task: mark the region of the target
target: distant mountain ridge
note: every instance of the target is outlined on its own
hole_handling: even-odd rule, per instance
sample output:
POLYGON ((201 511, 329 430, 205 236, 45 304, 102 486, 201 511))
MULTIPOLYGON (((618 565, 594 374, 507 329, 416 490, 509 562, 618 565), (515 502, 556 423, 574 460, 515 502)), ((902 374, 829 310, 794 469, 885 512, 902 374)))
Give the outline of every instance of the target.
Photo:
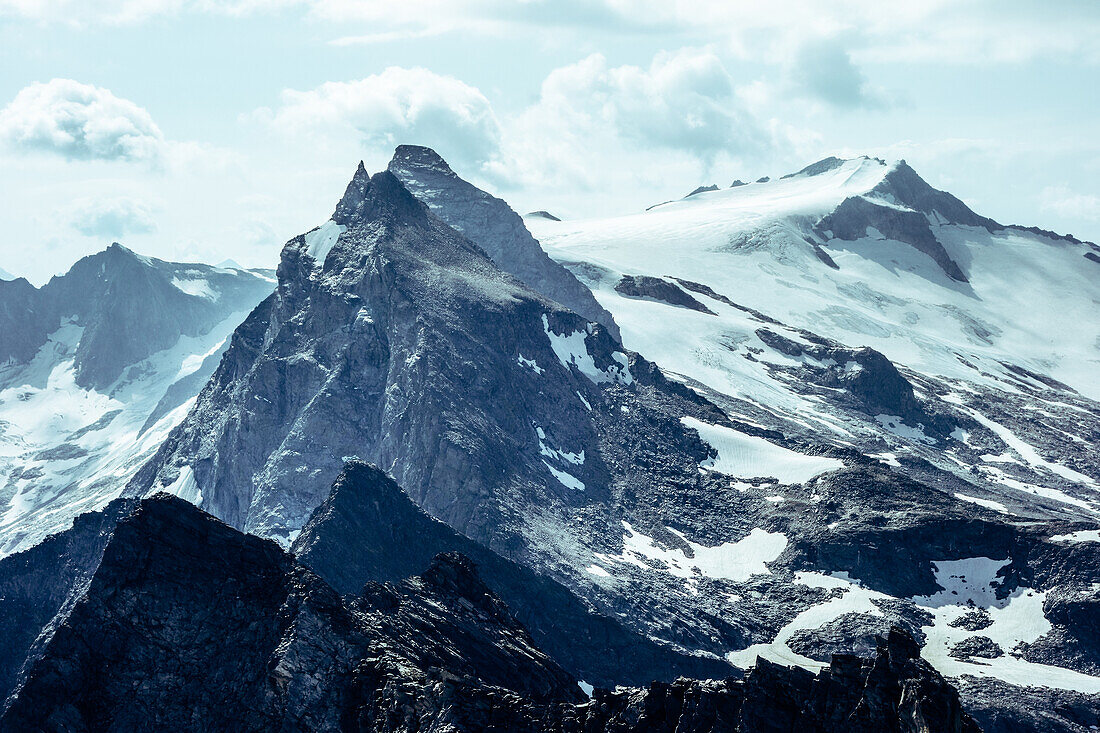
POLYGON ((200 264, 171 263, 139 255, 116 243, 105 250, 81 259, 67 272, 37 289, 23 278, 0 283, 0 555, 24 547, 68 526, 77 513, 99 508, 119 494, 128 477, 154 448, 215 369, 222 341, 252 307, 273 288, 273 279, 261 271, 228 270, 200 264))

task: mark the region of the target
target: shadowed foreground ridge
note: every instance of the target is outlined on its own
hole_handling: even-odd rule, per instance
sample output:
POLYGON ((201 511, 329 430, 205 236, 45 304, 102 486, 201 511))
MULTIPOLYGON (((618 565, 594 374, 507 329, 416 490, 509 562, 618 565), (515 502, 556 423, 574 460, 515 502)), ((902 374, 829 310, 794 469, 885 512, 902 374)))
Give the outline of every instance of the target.
POLYGON ((961 709, 954 689, 918 657, 918 647, 906 633, 895 629, 880 644, 874 661, 839 655, 819 676, 762 662, 741 681, 679 681, 597 692, 587 701, 573 678, 538 649, 497 596, 481 580, 472 561, 457 553, 438 555, 420 576, 394 583, 368 583, 360 595, 341 599, 332 588, 272 542, 242 534, 175 497, 159 493, 118 523, 88 588, 46 646, 0 720, 0 730, 344 730, 695 731, 734 730, 969 731, 978 729, 961 709))

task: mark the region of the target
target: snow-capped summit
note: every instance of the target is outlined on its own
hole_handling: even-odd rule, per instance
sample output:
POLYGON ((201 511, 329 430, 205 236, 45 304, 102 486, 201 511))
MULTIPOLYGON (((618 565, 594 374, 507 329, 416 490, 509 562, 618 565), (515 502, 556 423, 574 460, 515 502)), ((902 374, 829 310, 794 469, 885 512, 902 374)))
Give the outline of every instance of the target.
MULTIPOLYGON (((1093 245, 1042 231, 1002 225, 973 211, 954 195, 930 187, 908 164, 868 158, 831 159, 818 162, 791 176, 764 183, 702 193, 637 214, 603 219, 566 221, 528 220, 532 231, 553 257, 573 267, 622 326, 627 314, 616 312, 614 287, 621 275, 671 276, 697 282, 786 323, 808 328, 849 345, 865 344, 910 367, 955 378, 1015 380, 1006 362, 1049 376, 1093 397, 1100 397, 1095 375, 1100 322, 1091 316, 1098 286, 1088 256, 1100 256, 1093 245)), ((697 332, 679 333, 674 370, 690 372, 685 362, 711 363, 698 349, 683 342, 701 337, 697 332)), ((648 315, 635 331, 648 342, 656 337, 648 315)))

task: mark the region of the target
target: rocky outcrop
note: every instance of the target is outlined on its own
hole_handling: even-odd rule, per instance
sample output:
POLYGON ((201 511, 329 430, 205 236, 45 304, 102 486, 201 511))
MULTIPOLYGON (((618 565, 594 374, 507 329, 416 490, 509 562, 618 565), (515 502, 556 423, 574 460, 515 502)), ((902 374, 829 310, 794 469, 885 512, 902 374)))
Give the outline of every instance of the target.
POLYGON ((595 613, 560 583, 504 558, 423 513, 396 484, 379 469, 360 462, 348 463, 334 484, 330 496, 315 510, 290 550, 295 556, 343 594, 355 594, 368 582, 394 582, 421 571, 436 554, 457 552, 472 559, 487 587, 504 600, 520 622, 530 631, 537 644, 579 679, 610 688, 620 684, 637 685, 656 680, 670 681, 678 677, 725 677, 734 673, 733 668, 721 661, 676 652, 622 626, 617 620, 595 613))
POLYGON ((795 372, 799 379, 832 390, 842 389, 847 393, 853 406, 873 416, 896 416, 912 428, 920 427, 929 438, 943 439, 959 422, 933 412, 916 398, 912 385, 889 359, 881 353, 868 347, 851 348, 804 331, 800 332, 806 341, 796 341, 768 328, 759 328, 755 334, 769 347, 789 357, 803 359, 803 363, 795 372))
POLYGON ((714 315, 712 311, 677 285, 664 279, 645 275, 624 275, 616 285, 614 290, 628 297, 641 298, 649 298, 672 305, 714 315))
POLYGON ((545 210, 538 210, 527 213, 525 217, 529 217, 545 219, 553 221, 560 221, 562 220, 558 217, 545 210))
POLYGON ((906 243, 931 258, 948 277, 960 282, 968 282, 966 275, 935 236, 924 213, 881 203, 865 196, 854 196, 846 199, 831 213, 821 219, 815 226, 815 231, 824 238, 851 241, 862 239, 869 236, 869 230, 875 230, 888 239, 906 243))
POLYGON ((0 716, 0 730, 127 730, 168 729, 429 731, 433 730, 602 731, 825 730, 967 732, 976 730, 951 687, 918 657, 916 643, 898 629, 890 632, 871 661, 839 656, 819 676, 762 662, 742 681, 685 681, 603 691, 587 702, 573 678, 540 651, 500 599, 483 584, 471 560, 459 554, 439 554, 422 574, 396 583, 368 583, 357 596, 342 600, 327 584, 269 541, 243 535, 174 497, 159 495, 146 500, 117 525, 86 591, 53 635, 0 716))
POLYGON ((524 225, 521 217, 503 201, 474 186, 456 175, 450 167, 433 149, 403 144, 397 148, 388 168, 409 191, 429 207, 435 215, 479 245, 500 269, 513 275, 536 291, 581 315, 604 326, 616 339, 620 334, 611 314, 598 304, 591 292, 564 267, 550 259, 524 225))

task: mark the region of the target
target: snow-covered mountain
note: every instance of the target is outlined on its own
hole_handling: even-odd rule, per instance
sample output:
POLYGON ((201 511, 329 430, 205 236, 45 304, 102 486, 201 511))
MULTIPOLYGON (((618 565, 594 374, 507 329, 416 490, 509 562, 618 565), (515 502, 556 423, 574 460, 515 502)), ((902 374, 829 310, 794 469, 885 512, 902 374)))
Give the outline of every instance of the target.
POLYGON ((117 244, 77 262, 69 271, 37 289, 24 279, 0 282, 0 477, 0 555, 16 551, 68 526, 77 514, 99 508, 119 494, 129 477, 158 446, 172 426, 181 419, 218 362, 227 335, 273 286, 272 274, 168 262, 140 256, 117 244))
POLYGON ((624 343, 727 404, 736 414, 840 445, 851 444, 891 462, 922 459, 975 484, 979 499, 1010 514, 1038 507, 1093 521, 1100 506, 1100 456, 1096 449, 1100 362, 1100 259, 1096 245, 1042 231, 1001 225, 974 213, 952 195, 932 189, 906 164, 865 158, 850 160, 827 159, 783 179, 699 194, 637 215, 597 221, 557 222, 537 217, 527 222, 549 252, 584 279, 621 325, 624 343), (862 404, 862 414, 836 410, 844 391, 869 366, 789 329, 807 331, 849 347, 870 347, 888 358, 912 384, 927 409, 945 418, 902 414, 900 406, 862 404))
MULTIPOLYGON (((204 298, 175 265, 151 262, 146 301, 172 304, 151 314, 141 340, 110 333, 108 317, 13 307, 30 285, 0 282, 0 318, 20 328, 0 329, 0 346, 24 374, 67 374, 62 396, 120 394, 154 374, 130 421, 150 428, 96 471, 107 483, 56 485, 23 505, 24 484, 8 498, 7 531, 19 532, 36 506, 51 506, 60 520, 105 503, 129 477, 125 497, 98 519, 85 519, 37 565, 27 553, 0 561, 0 579, 18 563, 66 570, 47 603, 30 597, 8 605, 64 620, 72 603, 97 603, 83 583, 101 560, 104 533, 137 505, 166 490, 239 529, 275 540, 336 589, 353 597, 364 581, 395 580, 433 552, 460 551, 478 560, 488 587, 515 608, 540 644, 572 676, 611 685, 687 675, 768 675, 774 663, 825 671, 833 653, 881 654, 889 637, 959 686, 965 708, 990 730, 1082 730, 1100 721, 1100 388, 1094 375, 1100 354, 1100 249, 1086 242, 986 220, 952 195, 931 188, 905 163, 829 158, 789 176, 715 191, 709 187, 635 215, 599 221, 563 221, 543 211, 520 218, 502 201, 470 185, 428 148, 401 147, 386 171, 370 176, 360 164, 330 220, 284 245, 274 291, 244 318, 226 311, 201 346, 175 315, 197 306, 162 287, 204 298), (167 386, 200 361, 207 385, 167 386), (355 461, 379 466, 395 483, 355 461)), ((59 461, 99 432, 108 408, 96 406, 71 433, 49 433, 59 461)), ((45 408, 10 412, 12 425, 25 433, 45 408)), ((134 628, 160 628, 155 614, 134 618, 134 628)), ((233 547, 238 535, 203 529, 233 547)), ((21 657, 33 638, 9 643, 21 657)))

